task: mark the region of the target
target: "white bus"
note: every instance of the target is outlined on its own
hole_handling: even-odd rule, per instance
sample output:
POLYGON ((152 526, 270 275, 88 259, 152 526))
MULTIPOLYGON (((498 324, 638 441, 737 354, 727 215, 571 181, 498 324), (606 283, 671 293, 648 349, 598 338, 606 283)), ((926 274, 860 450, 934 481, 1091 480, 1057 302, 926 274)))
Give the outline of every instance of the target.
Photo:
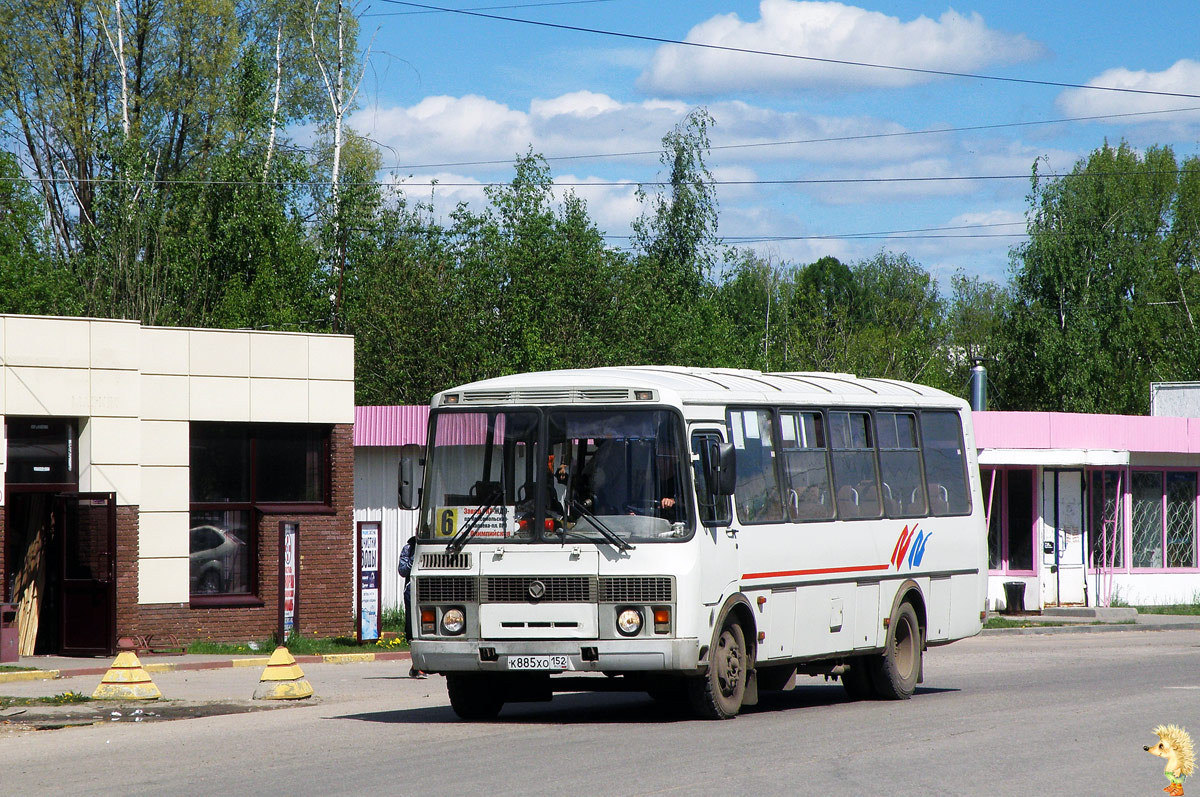
POLYGON ((852 698, 906 699, 921 681, 923 651, 980 632, 985 601, 988 551, 970 413, 964 401, 940 391, 912 383, 828 373, 783 373, 666 367, 628 367, 521 374, 482 381, 442 392, 433 398, 427 450, 401 457, 401 505, 422 508, 412 578, 412 660, 418 669, 446 675, 451 706, 462 719, 492 719, 506 702, 549 700, 555 691, 640 690, 662 699, 687 699, 700 716, 724 719, 757 702, 760 689, 791 689, 798 674, 839 677, 852 698))

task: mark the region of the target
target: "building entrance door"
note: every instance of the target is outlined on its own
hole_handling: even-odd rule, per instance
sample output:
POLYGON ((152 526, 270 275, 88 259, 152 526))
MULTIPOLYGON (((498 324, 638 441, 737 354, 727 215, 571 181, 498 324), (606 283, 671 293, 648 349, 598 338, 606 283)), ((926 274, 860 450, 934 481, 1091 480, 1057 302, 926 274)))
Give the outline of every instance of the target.
POLYGON ((116 596, 115 493, 82 493, 57 496, 55 516, 61 547, 61 598, 60 602, 61 654, 66 655, 110 656, 115 652, 115 630, 116 596))
POLYGON ((1057 470, 1047 469, 1043 471, 1041 529, 1042 559, 1041 576, 1042 602, 1044 606, 1080 605, 1086 602, 1083 478, 1082 470, 1057 470))

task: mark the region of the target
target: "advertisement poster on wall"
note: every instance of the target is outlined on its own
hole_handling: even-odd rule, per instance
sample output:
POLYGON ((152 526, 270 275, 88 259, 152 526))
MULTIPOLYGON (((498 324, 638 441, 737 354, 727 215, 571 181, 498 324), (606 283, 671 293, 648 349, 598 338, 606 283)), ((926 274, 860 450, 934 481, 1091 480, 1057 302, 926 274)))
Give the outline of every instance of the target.
POLYGON ((360 521, 358 525, 359 549, 359 621, 358 628, 360 641, 378 640, 380 636, 379 617, 380 593, 380 548, 381 524, 377 521, 360 521))
POLYGON ((280 523, 280 575, 281 593, 279 619, 280 639, 285 640, 298 630, 298 535, 299 523, 286 521, 280 523))

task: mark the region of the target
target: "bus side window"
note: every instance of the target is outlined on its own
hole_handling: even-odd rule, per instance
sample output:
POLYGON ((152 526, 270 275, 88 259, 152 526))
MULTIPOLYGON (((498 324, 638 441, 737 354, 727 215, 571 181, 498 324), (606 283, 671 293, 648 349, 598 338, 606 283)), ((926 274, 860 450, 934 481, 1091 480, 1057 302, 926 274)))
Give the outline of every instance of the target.
POLYGON ((728 411, 729 430, 734 447, 736 464, 736 498, 738 518, 742 523, 762 523, 784 521, 783 501, 776 471, 772 412, 766 408, 728 411))
POLYGON ((927 490, 931 515, 958 515, 969 514, 971 510, 970 494, 967 487, 965 461, 960 415, 951 411, 923 411, 920 418, 927 490))
POLYGON ((835 511, 830 484, 823 419, 820 411, 780 412, 781 446, 787 490, 787 502, 792 520, 832 519, 835 511))
POLYGON ((874 445, 869 413, 861 412, 844 412, 831 411, 829 415, 830 439, 838 512, 839 518, 878 518, 881 514, 881 502, 878 476, 876 470, 874 445))
POLYGON ((697 432, 692 435, 691 440, 699 516, 702 523, 707 526, 727 526, 732 520, 730 496, 718 496, 714 485, 709 485, 708 474, 712 472, 709 466, 710 460, 717 456, 717 447, 722 441, 717 432, 697 432))
POLYGON ((916 417, 912 412, 876 412, 877 436, 885 512, 890 517, 918 517, 926 514, 926 491, 921 479, 921 463, 916 428, 916 417))

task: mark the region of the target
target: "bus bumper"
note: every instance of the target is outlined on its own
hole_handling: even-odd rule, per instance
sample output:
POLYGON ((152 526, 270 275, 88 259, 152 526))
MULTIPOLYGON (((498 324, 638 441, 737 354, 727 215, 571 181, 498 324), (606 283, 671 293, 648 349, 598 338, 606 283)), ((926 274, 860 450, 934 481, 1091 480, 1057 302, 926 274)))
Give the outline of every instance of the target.
POLYGON ((699 668, 699 641, 693 638, 655 640, 454 640, 417 640, 412 645, 413 667, 428 672, 510 672, 508 660, 510 656, 534 656, 565 655, 570 663, 566 670, 556 669, 549 672, 697 672, 699 668))

